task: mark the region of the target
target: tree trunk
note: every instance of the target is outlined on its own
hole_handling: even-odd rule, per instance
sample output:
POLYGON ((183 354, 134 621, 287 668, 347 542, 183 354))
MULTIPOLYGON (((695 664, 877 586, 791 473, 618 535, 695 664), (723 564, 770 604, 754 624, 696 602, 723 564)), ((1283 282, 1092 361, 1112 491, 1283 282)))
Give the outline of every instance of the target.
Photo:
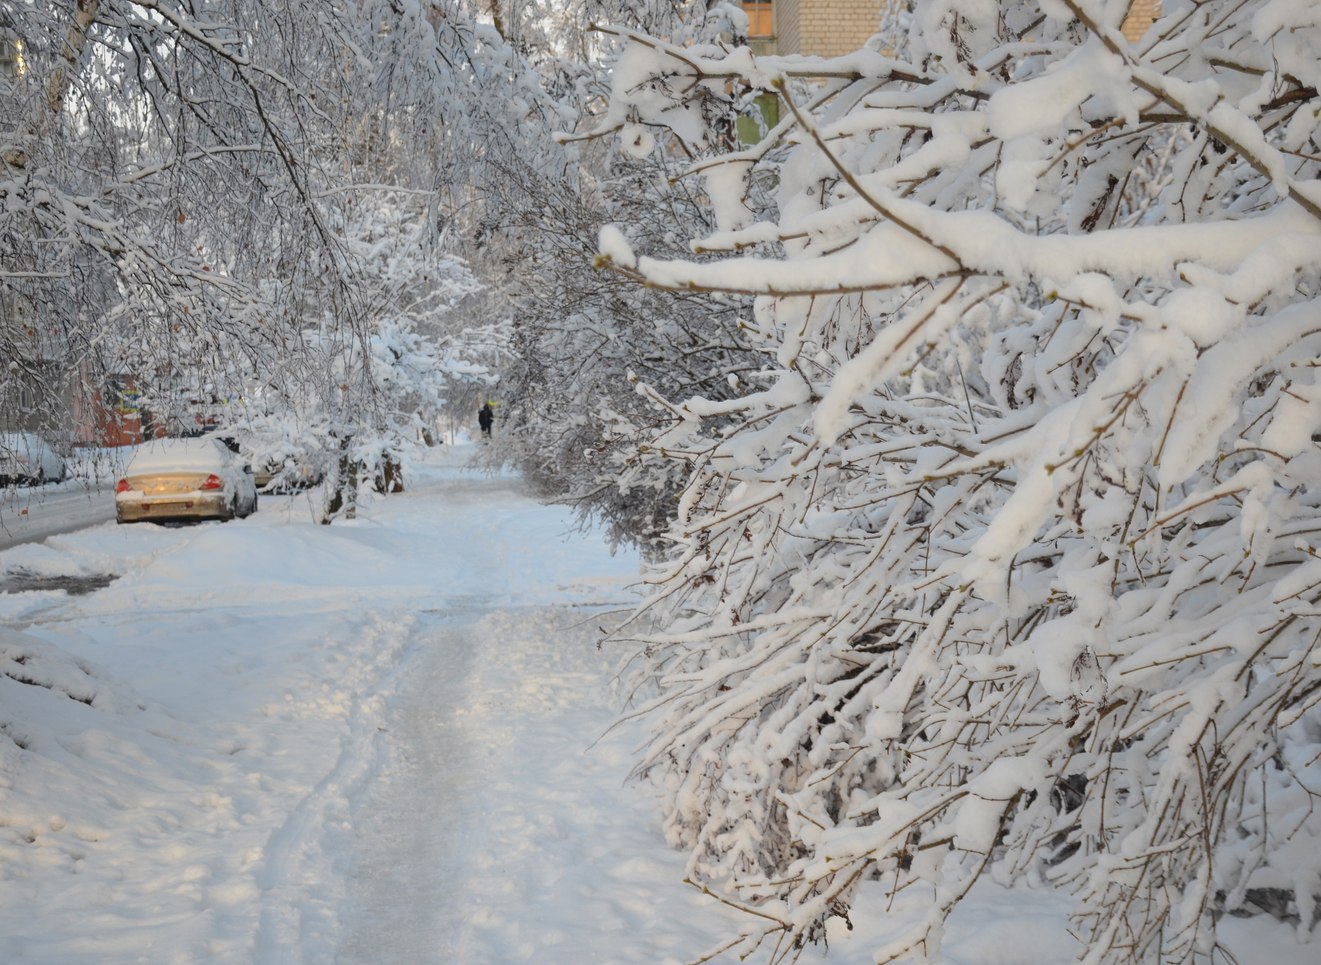
POLYGON ((342 514, 345 519, 353 519, 356 515, 356 499, 358 475, 358 463, 350 457, 349 450, 352 440, 350 435, 340 440, 340 454, 336 471, 328 496, 325 510, 320 521, 324 525, 329 525, 336 518, 342 514))
POLYGON ((51 114, 58 114, 62 111, 72 74, 76 71, 77 65, 85 48, 88 32, 99 11, 100 0, 77 0, 71 24, 62 49, 62 57, 65 63, 53 72, 47 92, 47 106, 51 114))
MULTIPOLYGON (((99 12, 100 0, 76 0, 73 16, 60 53, 64 63, 53 71, 47 90, 45 106, 49 115, 57 115, 62 112, 72 75, 76 72, 78 64, 85 49, 89 30, 99 12)), ((4 159, 7 164, 16 168, 26 168, 29 158, 27 152, 20 147, 6 153, 4 159)), ((47 118, 45 112, 39 112, 29 125, 29 135, 35 135, 44 129, 47 118)))

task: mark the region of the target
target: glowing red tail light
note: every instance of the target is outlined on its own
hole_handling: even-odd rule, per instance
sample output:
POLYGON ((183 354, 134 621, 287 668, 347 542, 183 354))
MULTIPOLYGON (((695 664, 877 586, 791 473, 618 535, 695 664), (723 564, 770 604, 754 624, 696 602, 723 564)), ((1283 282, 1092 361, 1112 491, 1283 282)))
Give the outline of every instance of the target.
POLYGON ((199 489, 206 490, 217 490, 223 488, 223 481, 215 474, 209 474, 199 489))
POLYGON ((121 478, 116 485, 116 493, 123 493, 131 491, 132 487, 127 478, 121 478))

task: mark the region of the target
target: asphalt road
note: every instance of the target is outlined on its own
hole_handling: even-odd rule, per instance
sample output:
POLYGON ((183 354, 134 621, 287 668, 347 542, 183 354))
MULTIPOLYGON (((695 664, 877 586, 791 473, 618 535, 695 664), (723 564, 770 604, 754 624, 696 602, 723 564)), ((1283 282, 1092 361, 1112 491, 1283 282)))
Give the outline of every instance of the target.
POLYGON ((8 488, 0 489, 0 550, 27 542, 38 542, 50 536, 73 531, 112 520, 114 516, 113 480, 104 480, 98 483, 74 481, 52 486, 8 488))

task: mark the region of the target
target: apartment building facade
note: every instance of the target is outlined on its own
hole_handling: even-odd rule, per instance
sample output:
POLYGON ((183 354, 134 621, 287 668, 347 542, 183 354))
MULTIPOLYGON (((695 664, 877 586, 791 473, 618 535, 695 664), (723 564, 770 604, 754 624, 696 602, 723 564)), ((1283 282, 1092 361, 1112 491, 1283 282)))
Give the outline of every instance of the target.
MULTIPOLYGON (((860 48, 878 30, 884 16, 892 10, 904 7, 907 0, 744 0, 742 6, 749 19, 749 44, 757 54, 796 54, 828 57, 844 55, 860 48)), ((1131 0, 1123 28, 1124 36, 1135 43, 1161 14, 1161 0, 1131 0)))

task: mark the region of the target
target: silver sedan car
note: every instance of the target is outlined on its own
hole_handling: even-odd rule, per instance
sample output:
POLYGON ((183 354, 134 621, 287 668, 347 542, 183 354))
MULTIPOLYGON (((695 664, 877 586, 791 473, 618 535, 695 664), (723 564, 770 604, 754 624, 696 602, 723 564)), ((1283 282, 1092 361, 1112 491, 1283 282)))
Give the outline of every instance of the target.
POLYGON ((154 440, 144 444, 134 456, 116 487, 116 516, 119 523, 162 520, 229 519, 248 516, 257 509, 258 498, 250 466, 221 439, 213 435, 195 438, 154 440))

